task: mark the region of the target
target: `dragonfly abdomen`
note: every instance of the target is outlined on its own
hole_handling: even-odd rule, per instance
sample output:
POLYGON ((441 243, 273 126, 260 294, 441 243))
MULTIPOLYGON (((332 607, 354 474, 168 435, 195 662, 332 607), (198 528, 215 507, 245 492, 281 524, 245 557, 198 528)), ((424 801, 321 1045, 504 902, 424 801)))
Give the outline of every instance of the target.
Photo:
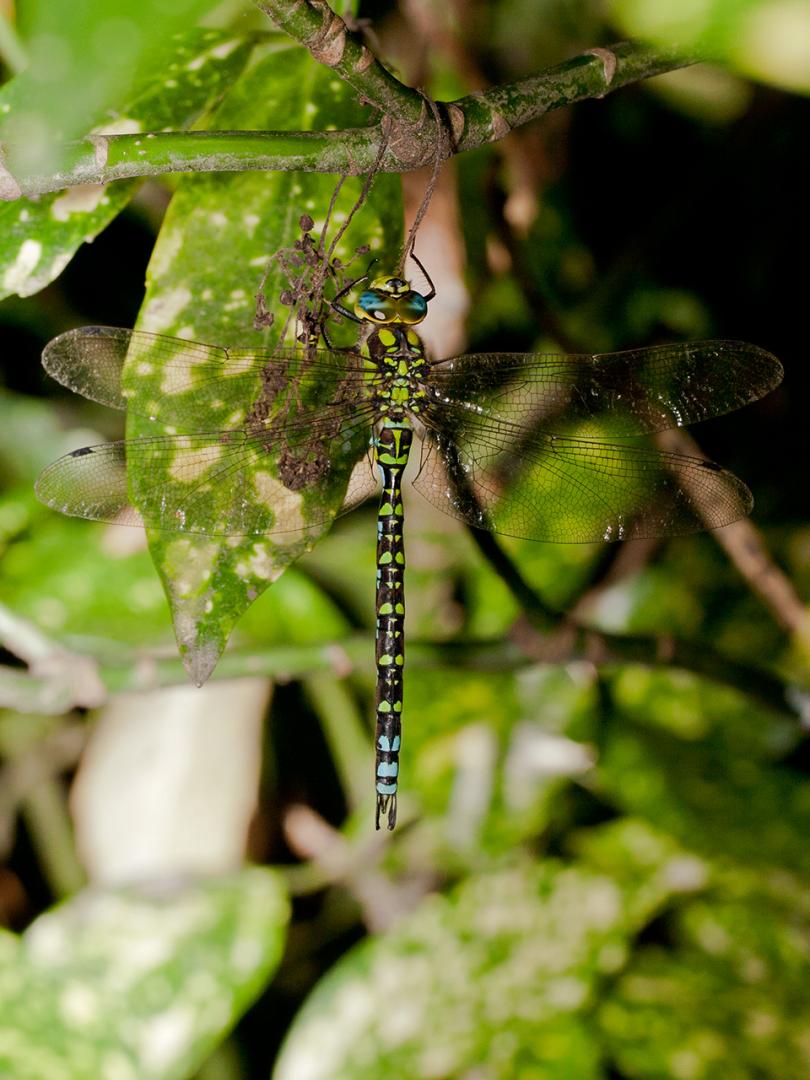
POLYGON ((403 532, 402 477, 411 448, 413 433, 408 422, 385 421, 374 441, 375 460, 382 476, 382 490, 378 514, 376 602, 376 667, 377 671, 375 744, 376 750, 376 791, 377 795, 376 826, 380 828, 380 816, 387 815, 387 827, 392 830, 396 821, 396 801, 401 733, 404 655, 404 581, 405 561, 403 532))

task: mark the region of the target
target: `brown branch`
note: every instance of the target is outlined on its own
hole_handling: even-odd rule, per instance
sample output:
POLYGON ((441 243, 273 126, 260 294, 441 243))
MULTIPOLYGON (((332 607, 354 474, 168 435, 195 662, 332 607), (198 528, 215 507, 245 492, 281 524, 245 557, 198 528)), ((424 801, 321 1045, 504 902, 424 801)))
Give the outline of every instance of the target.
MULTIPOLYGON (((757 595, 780 626, 795 638, 805 657, 810 658, 810 615, 790 580, 773 560, 760 534, 750 519, 745 518, 712 532, 714 538, 753 591, 757 595)), ((656 440, 664 449, 692 456, 705 457, 695 439, 682 428, 659 433, 656 440)))

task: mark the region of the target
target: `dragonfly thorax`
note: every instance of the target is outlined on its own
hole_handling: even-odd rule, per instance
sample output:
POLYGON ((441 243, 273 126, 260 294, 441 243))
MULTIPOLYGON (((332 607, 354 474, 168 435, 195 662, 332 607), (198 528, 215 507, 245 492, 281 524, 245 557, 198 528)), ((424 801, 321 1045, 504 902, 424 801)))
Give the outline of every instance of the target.
POLYGON ((409 413, 419 413, 427 395, 424 384, 428 366, 421 340, 414 330, 394 325, 372 331, 366 342, 369 354, 378 371, 374 380, 376 407, 379 415, 400 420, 409 413))

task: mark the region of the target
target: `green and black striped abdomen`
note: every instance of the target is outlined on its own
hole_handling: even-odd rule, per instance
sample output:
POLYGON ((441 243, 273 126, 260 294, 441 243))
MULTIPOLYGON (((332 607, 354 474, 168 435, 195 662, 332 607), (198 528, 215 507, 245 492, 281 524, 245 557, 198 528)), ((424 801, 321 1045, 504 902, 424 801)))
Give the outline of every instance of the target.
POLYGON ((395 825, 403 692, 404 645, 404 577, 405 565, 401 484, 413 437, 409 423, 387 420, 374 439, 375 458, 382 476, 382 490, 378 518, 376 605, 377 615, 376 644, 377 687, 376 692, 376 785, 377 799, 376 824, 378 829, 381 815, 386 815, 389 830, 395 825))

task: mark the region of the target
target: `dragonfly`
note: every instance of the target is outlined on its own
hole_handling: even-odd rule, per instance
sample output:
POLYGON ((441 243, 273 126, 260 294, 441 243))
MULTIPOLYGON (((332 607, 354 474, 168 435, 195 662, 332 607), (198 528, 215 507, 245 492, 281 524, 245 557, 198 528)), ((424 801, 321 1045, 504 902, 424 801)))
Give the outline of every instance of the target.
POLYGON ((65 514, 180 533, 248 537, 317 537, 339 515, 378 493, 376 567, 375 824, 396 824, 403 699, 405 580, 403 477, 416 434, 422 446, 413 486, 437 508, 475 528, 544 542, 594 542, 673 536, 722 527, 748 514, 754 502, 744 482, 709 459, 656 449, 648 435, 730 412, 769 393, 783 377, 776 357, 755 345, 725 340, 668 344, 604 354, 478 352, 432 362, 417 331, 437 291, 418 259, 428 287, 423 294, 402 276, 359 277, 337 293, 331 307, 360 326, 358 345, 346 349, 314 344, 269 350, 230 348, 121 328, 88 327, 67 331, 46 345, 42 364, 57 381, 88 398, 142 416, 157 427, 154 434, 74 450, 44 469, 35 486, 40 501, 65 514))

